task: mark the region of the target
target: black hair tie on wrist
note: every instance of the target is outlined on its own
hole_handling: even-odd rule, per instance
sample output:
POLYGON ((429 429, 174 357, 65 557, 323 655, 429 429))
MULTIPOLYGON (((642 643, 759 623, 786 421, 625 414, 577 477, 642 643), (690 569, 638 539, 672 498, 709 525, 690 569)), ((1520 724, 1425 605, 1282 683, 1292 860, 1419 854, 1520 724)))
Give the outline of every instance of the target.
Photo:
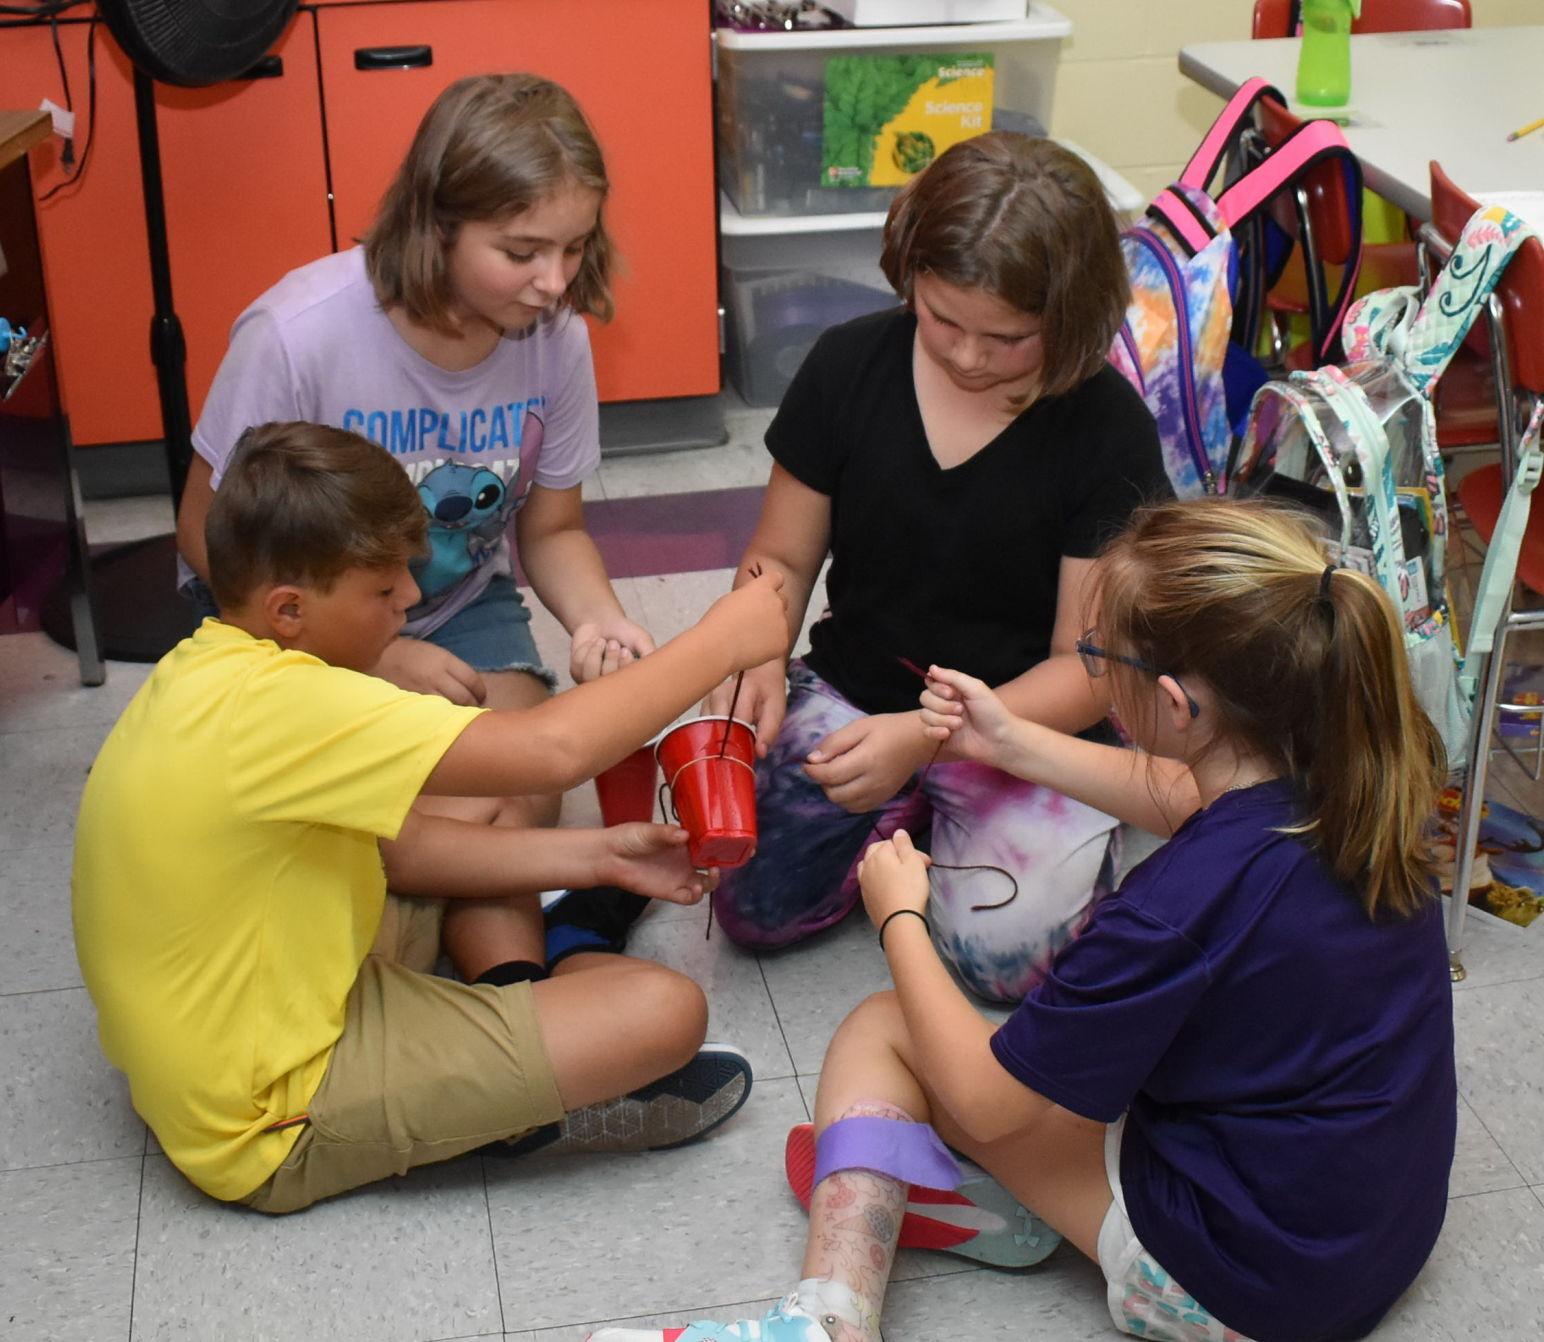
POLYGON ((879 946, 883 952, 883 939, 885 930, 896 917, 907 915, 914 916, 921 920, 931 936, 931 928, 924 914, 919 910, 907 908, 903 908, 894 911, 885 918, 880 925, 878 933, 879 946))

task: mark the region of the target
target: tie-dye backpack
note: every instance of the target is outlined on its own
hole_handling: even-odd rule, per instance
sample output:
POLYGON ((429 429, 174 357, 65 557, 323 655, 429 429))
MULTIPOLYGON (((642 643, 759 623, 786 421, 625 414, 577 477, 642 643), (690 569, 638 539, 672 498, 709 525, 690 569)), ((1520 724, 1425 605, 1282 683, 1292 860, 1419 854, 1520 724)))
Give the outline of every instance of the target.
POLYGON ((1298 503, 1321 518, 1335 562, 1374 575, 1404 615, 1407 653, 1419 698, 1441 733, 1454 768, 1464 763, 1476 679, 1511 586, 1532 494, 1544 462, 1539 442, 1541 411, 1536 410, 1523 437, 1512 488, 1486 554, 1465 662, 1458 666, 1444 571, 1448 521, 1443 463, 1437 447, 1432 398, 1437 381, 1483 307, 1498 278, 1528 233, 1523 221, 1498 205, 1476 211, 1425 298, 1413 286, 1376 291, 1353 303, 1345 319, 1343 341, 1349 361, 1268 382, 1255 394, 1232 476, 1235 492, 1271 494, 1298 503))
MULTIPOLYGON (((1309 121, 1213 199, 1209 189, 1214 175, 1246 126, 1255 103, 1267 95, 1286 106, 1280 93, 1260 78, 1242 85, 1212 126, 1177 182, 1157 196, 1140 222, 1123 232, 1121 241, 1132 286, 1132 301, 1108 359, 1143 396, 1158 424, 1167 471, 1178 498, 1224 492, 1228 459, 1242 413, 1265 374, 1246 351, 1230 343, 1234 319, 1234 297, 1240 280, 1239 231, 1279 193, 1297 184, 1309 169, 1327 159, 1339 160, 1347 177, 1347 198, 1353 202, 1353 256, 1360 255, 1361 170, 1338 127, 1327 121, 1309 121)), ((1356 268, 1347 266, 1331 309, 1335 313, 1315 362, 1323 361, 1350 298, 1356 268)))

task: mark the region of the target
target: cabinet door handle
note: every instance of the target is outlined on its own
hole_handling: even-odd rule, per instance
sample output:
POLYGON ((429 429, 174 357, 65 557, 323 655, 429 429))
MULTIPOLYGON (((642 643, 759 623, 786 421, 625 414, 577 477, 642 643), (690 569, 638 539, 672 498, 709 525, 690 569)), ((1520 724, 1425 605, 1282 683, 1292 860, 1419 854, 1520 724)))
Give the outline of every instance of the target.
POLYGON ((432 46, 426 44, 359 48, 354 52, 354 64, 356 69, 364 71, 391 69, 424 68, 433 64, 432 46))
POLYGON ((251 80, 283 77, 283 59, 277 55, 271 54, 264 57, 246 71, 236 77, 240 80, 251 80))

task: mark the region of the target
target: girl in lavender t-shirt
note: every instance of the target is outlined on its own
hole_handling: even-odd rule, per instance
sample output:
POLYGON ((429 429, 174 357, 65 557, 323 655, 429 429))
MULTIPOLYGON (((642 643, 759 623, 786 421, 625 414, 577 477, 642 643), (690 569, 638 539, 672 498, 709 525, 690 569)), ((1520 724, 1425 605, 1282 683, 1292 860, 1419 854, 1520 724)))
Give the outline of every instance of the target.
POLYGON ((429 553, 413 571, 423 596, 376 672, 402 686, 501 708, 535 702, 555 680, 540 663, 512 577, 511 534, 528 581, 572 636, 571 671, 580 680, 653 650, 650 635, 625 616, 583 522, 579 486, 599 463, 598 410, 589 339, 581 313, 609 318, 611 249, 601 216, 608 185, 600 150, 579 108, 562 88, 530 75, 464 78, 444 91, 426 115, 364 244, 290 272, 242 313, 192 438, 196 453, 177 523, 185 577, 204 576, 203 519, 236 440, 249 425, 276 420, 311 420, 356 431, 395 456, 416 483, 430 520, 429 553))
MULTIPOLYGON (((623 612, 583 519, 580 488, 599 462, 597 391, 584 315, 609 318, 612 250, 601 216, 609 185, 601 151, 579 107, 562 88, 532 75, 508 74, 464 78, 444 90, 425 115, 362 247, 320 259, 287 275, 241 315, 193 436, 195 452, 177 519, 185 591, 211 615, 203 534, 205 515, 236 441, 248 426, 271 421, 315 421, 358 432, 400 460, 429 515, 428 552, 413 570, 422 597, 373 671, 401 687, 495 709, 534 707, 555 688, 556 676, 542 665, 512 572, 511 536, 526 580, 571 635, 570 670, 575 681, 590 679, 654 650, 651 636, 623 612)), ((617 946, 643 902, 608 886, 563 900, 564 914, 544 917, 536 896, 486 900, 445 925, 447 949, 460 964, 486 965, 478 981, 503 984, 547 976, 558 953, 617 946), (608 929, 552 944, 547 929, 555 921, 594 920, 603 911, 608 929)), ((476 823, 519 826, 556 824, 562 798, 556 796, 421 799, 417 809, 476 823)), ((638 842, 661 847, 684 841, 684 833, 657 826, 638 842)))

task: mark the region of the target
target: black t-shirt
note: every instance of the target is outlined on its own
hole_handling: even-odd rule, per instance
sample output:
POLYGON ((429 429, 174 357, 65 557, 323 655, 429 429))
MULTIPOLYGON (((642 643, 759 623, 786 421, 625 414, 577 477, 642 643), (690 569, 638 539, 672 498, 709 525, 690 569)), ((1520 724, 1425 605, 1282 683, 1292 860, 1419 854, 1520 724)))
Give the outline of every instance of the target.
POLYGON ((812 630, 810 663, 819 674, 868 714, 915 709, 922 683, 900 660, 954 667, 998 686, 1049 656, 1061 558, 1092 558, 1141 503, 1171 496, 1154 421, 1142 400, 1117 372, 1107 366, 1069 393, 1036 401, 975 455, 947 471, 937 463, 927 441, 912 376, 915 317, 894 309, 837 326, 822 334, 796 374, 765 437, 770 452, 791 475, 831 500, 831 568, 826 582, 830 611, 812 630))

